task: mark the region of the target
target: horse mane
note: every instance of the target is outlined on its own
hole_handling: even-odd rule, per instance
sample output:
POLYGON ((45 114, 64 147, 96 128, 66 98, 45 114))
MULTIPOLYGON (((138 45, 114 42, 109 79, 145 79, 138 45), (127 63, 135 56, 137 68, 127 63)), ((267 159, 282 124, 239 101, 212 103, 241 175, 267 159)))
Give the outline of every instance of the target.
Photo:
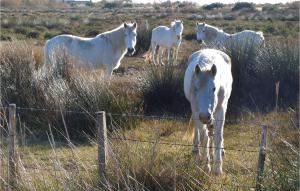
POLYGON ((120 47, 124 47, 126 46, 124 42, 124 24, 121 24, 120 26, 110 31, 105 32, 98 35, 96 37, 104 38, 108 44, 109 43, 112 46, 114 51, 118 49, 120 47))
POLYGON ((225 32, 223 30, 218 28, 211 25, 206 24, 206 27, 209 28, 209 29, 215 31, 213 32, 222 33, 225 32))

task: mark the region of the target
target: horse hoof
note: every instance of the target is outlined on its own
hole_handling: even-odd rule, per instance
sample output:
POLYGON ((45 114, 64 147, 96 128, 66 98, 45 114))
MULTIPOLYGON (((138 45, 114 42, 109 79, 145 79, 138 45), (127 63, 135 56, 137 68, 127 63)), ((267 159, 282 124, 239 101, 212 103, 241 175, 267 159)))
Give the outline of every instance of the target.
POLYGON ((216 176, 219 176, 223 174, 223 172, 221 168, 215 168, 214 173, 216 176))
POLYGON ((209 173, 211 172, 211 167, 208 163, 208 165, 206 165, 205 170, 208 174, 209 173))
POLYGON ((198 155, 199 154, 199 150, 197 149, 193 149, 192 152, 193 155, 198 155))
POLYGON ((222 153, 222 157, 225 158, 225 150, 223 148, 222 153))

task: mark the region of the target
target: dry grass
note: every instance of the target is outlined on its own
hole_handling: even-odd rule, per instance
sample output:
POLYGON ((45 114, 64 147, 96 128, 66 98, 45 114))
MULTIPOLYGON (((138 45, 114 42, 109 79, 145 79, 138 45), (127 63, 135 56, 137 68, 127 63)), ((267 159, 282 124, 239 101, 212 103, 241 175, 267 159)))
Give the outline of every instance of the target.
MULTIPOLYGON (((35 190, 139 190, 171 190, 175 188, 182 190, 249 190, 247 186, 254 187, 255 183, 258 153, 249 151, 258 151, 261 127, 262 124, 275 125, 269 130, 267 154, 264 185, 270 185, 276 188, 282 188, 278 182, 271 182, 273 177, 270 171, 276 165, 282 165, 286 162, 273 157, 275 152, 290 152, 287 147, 283 149, 279 140, 275 141, 272 133, 282 122, 278 136, 288 139, 290 143, 297 142, 297 137, 290 138, 297 130, 291 131, 291 120, 295 119, 295 113, 284 113, 264 115, 258 114, 252 114, 236 125, 226 125, 224 133, 225 140, 226 154, 224 161, 224 175, 216 177, 212 174, 205 173, 202 169, 201 160, 191 154, 191 146, 184 146, 192 143, 183 138, 186 132, 188 124, 188 120, 143 120, 137 128, 123 132, 118 126, 114 132, 109 133, 109 154, 107 172, 108 181, 110 188, 104 188, 99 182, 97 171, 97 146, 92 136, 88 144, 68 145, 60 143, 49 131, 49 142, 44 144, 21 146, 18 151, 20 157, 18 161, 19 167, 19 175, 16 189, 35 190), (137 140, 152 141, 152 143, 145 143, 125 140, 124 137, 137 140), (169 145, 160 143, 175 143, 178 145, 169 145)), ((290 181, 295 181, 296 177, 292 176, 290 181)), ((1 174, 1 178, 5 179, 5 174, 1 174)), ((293 144, 292 147, 300 147, 293 144)), ((298 162, 293 162, 299 166, 298 162)))

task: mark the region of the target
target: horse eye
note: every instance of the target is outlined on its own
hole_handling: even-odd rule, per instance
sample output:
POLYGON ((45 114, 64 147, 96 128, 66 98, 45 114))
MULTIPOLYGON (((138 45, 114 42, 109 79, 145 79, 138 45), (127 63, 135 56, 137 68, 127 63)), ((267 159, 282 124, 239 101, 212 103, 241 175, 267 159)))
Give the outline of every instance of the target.
POLYGON ((214 86, 213 91, 214 92, 215 92, 216 88, 214 86))

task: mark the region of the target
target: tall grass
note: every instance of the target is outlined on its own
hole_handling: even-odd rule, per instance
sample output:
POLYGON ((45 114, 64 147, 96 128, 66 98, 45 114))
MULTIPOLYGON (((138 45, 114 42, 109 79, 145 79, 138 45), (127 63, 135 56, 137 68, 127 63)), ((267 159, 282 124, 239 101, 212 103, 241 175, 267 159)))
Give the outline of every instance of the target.
POLYGON ((281 108, 291 107, 295 108, 299 91, 299 44, 297 40, 286 38, 280 39, 271 39, 266 41, 266 46, 257 50, 245 43, 237 47, 235 44, 229 47, 225 50, 231 58, 232 62, 233 84, 232 93, 229 104, 229 109, 237 111, 242 107, 246 107, 258 111, 271 111, 275 106, 275 82, 280 81, 279 104, 281 108))
POLYGON ((181 65, 175 66, 171 65, 167 65, 162 67, 152 67, 148 70, 144 79, 141 84, 140 88, 141 94, 141 100, 143 100, 143 104, 144 112, 150 114, 174 114, 181 115, 189 111, 189 105, 184 95, 183 88, 183 83, 185 63, 186 62, 185 58, 181 65))
MULTIPOLYGON (((94 128, 94 120, 90 116, 94 116, 94 112, 103 110, 107 112, 118 113, 136 113, 139 109, 139 102, 137 96, 132 96, 136 89, 133 83, 130 90, 123 88, 125 84, 113 82, 109 85, 106 79, 102 78, 100 73, 87 70, 75 70, 67 66, 71 65, 68 59, 64 57, 57 62, 59 70, 46 68, 42 66, 37 68, 32 49, 29 44, 23 43, 12 42, 4 44, 1 50, 0 72, 1 82, 1 102, 4 106, 14 102, 18 107, 27 108, 39 108, 46 109, 45 111, 25 110, 18 111, 21 118, 26 121, 28 126, 37 131, 47 128, 49 123, 62 129, 63 120, 61 112, 52 112, 47 110, 59 109, 62 110, 64 118, 68 124, 71 135, 76 135, 78 132, 95 133, 90 131, 94 128), (81 116, 64 112, 65 110, 80 111, 85 111, 87 116, 81 116)), ((124 124, 124 128, 134 125, 134 119, 127 119, 119 122, 124 124)))

